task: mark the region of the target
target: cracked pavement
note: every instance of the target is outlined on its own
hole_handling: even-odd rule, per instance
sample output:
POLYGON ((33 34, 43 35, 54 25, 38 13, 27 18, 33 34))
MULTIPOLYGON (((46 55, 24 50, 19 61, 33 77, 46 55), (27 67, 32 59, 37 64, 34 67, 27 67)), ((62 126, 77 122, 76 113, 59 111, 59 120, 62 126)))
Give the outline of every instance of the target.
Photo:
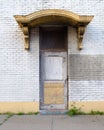
POLYGON ((7 117, 7 115, 0 115, 0 121, 1 125, 0 126, 0 130, 104 130, 104 116, 96 115, 81 115, 70 117, 66 115, 15 115, 9 118, 5 121, 5 120, 7 117))

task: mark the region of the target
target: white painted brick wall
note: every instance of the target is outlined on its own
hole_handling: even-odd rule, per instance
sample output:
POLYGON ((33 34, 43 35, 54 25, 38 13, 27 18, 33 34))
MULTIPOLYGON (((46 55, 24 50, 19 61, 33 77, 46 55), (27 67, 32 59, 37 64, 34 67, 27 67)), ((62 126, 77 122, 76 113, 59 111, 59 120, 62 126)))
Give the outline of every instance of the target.
MULTIPOLYGON (((69 56, 75 54, 79 56, 87 55, 91 56, 96 55, 100 55, 104 56, 104 0, 49 0, 0 0, 0 101, 39 101, 39 37, 38 28, 33 28, 31 31, 30 44, 30 51, 24 50, 24 41, 22 32, 20 28, 16 22, 13 16, 16 15, 25 15, 39 10, 46 9, 63 9, 71 11, 79 14, 90 15, 94 15, 94 18, 91 23, 87 26, 83 42, 83 48, 82 52, 77 50, 77 36, 76 31, 73 27, 69 27, 68 38, 68 46, 69 44, 68 50, 69 56)), ((104 100, 104 80, 82 80, 78 81, 78 79, 71 79, 71 74, 69 69, 69 96, 71 101, 74 100, 74 101, 81 100, 81 101, 86 100, 104 100)), ((90 66, 94 65, 91 61, 90 66)), ((69 67, 71 62, 69 58, 69 67)), ((102 65, 104 61, 102 59, 101 63, 102 65)), ((101 75, 102 79, 103 79, 103 75, 101 75)), ((98 74, 99 76, 99 71, 98 74)))
MULTIPOLYGON (((0 48, 1 52, 0 67, 0 101, 38 101, 39 99, 39 45, 38 32, 38 28, 33 28, 31 31, 30 43, 31 45, 30 51, 25 51, 23 45, 23 43, 21 37, 15 38, 7 38, 5 42, 5 39, 3 44, 0 48), (5 44, 7 45, 4 45, 5 44)), ((13 33, 12 30, 11 33, 13 33)))

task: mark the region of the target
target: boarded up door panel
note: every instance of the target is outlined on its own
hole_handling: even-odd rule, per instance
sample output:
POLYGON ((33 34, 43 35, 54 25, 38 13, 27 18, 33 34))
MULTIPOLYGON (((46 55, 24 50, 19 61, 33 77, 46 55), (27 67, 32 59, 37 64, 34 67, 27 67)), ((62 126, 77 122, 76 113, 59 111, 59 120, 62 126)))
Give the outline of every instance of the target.
POLYGON ((44 104, 64 104, 64 83, 60 82, 44 82, 44 104))

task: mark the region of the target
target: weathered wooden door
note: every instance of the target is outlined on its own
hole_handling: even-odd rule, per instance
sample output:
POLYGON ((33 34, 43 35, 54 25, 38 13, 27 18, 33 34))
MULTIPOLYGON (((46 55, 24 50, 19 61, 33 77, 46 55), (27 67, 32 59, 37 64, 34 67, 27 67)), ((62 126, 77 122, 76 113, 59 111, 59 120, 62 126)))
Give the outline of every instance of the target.
MULTIPOLYGON (((55 109, 56 110, 56 109, 67 109, 67 51, 66 51, 66 45, 61 45, 61 44, 65 44, 65 41, 64 40, 62 40, 63 38, 60 38, 60 35, 61 33, 59 34, 59 30, 58 29, 56 30, 53 29, 53 30, 51 29, 51 32, 49 30, 48 33, 46 35, 47 35, 47 37, 45 37, 45 32, 44 32, 44 35, 43 35, 44 37, 41 38, 45 40, 42 40, 43 42, 41 44, 45 44, 44 47, 43 46, 42 47, 40 47, 41 49, 40 49, 40 106, 41 106, 41 109, 44 109, 44 110, 49 109, 50 110, 50 109, 55 109), (51 44, 54 44, 53 42, 57 42, 58 40, 55 40, 55 39, 59 39, 59 38, 61 39, 59 47, 58 47, 58 44, 57 47, 54 46, 54 50, 53 48, 52 45, 50 45, 50 47, 48 48, 48 45, 45 45, 48 44, 47 41, 49 42, 50 40, 51 44), (48 35, 50 32, 52 35, 53 33, 57 33, 57 38, 54 38, 55 36, 54 37, 51 35, 52 37, 50 35, 48 35), (61 43, 62 41, 64 41, 64 43, 61 43), (60 46, 63 46, 63 47, 59 48, 60 46), (59 48, 59 51, 58 51, 58 48, 59 48), (48 36, 50 36, 50 38, 48 36), (44 49, 42 49, 43 47, 44 49), (61 48, 63 49, 61 50, 61 48)), ((66 31, 64 30, 63 31, 61 29, 62 33, 64 34, 66 31)), ((63 37, 66 35, 63 35, 63 37)))

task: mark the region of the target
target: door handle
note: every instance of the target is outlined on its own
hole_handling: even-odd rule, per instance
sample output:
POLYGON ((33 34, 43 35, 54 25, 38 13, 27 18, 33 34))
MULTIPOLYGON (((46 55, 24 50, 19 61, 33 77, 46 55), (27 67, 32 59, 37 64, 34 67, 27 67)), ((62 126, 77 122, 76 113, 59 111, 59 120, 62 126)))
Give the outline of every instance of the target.
POLYGON ((65 78, 65 83, 68 82, 68 75, 66 79, 65 78))

